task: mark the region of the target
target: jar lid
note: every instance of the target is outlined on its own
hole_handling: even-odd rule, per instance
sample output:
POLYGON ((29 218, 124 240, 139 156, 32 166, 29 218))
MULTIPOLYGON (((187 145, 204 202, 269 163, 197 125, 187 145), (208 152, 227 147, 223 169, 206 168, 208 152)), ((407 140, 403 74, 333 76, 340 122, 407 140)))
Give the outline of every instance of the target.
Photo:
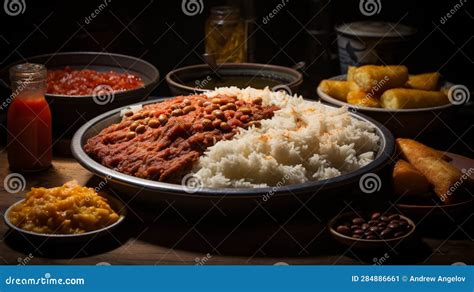
POLYGON ((25 80, 32 81, 42 81, 46 79, 47 75, 46 67, 41 64, 27 63, 21 63, 23 64, 18 64, 11 67, 9 71, 10 75, 10 80, 13 81, 25 80))
POLYGON ((412 27, 401 24, 392 23, 388 22, 368 21, 358 21, 360 22, 345 23, 335 27, 336 31, 343 34, 356 36, 361 37, 375 37, 379 38, 386 37, 394 37, 401 38, 407 36, 412 35, 416 33, 416 29, 412 27))
POLYGON ((237 17, 238 18, 240 14, 240 12, 239 8, 232 6, 217 6, 211 8, 211 15, 217 16, 220 17, 228 17, 233 18, 237 17))

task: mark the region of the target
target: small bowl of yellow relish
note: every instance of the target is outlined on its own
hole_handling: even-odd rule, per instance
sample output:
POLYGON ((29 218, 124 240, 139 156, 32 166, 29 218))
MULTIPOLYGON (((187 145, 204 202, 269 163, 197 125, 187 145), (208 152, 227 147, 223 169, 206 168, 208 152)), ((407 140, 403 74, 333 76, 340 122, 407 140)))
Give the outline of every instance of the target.
POLYGON ((125 216, 126 210, 125 206, 118 200, 112 197, 97 193, 94 189, 79 185, 76 181, 70 181, 59 187, 47 188, 41 187, 33 188, 26 194, 26 198, 12 205, 5 213, 4 218, 7 225, 11 228, 22 233, 35 236, 48 237, 72 238, 82 237, 97 236, 108 232, 122 222, 125 216))

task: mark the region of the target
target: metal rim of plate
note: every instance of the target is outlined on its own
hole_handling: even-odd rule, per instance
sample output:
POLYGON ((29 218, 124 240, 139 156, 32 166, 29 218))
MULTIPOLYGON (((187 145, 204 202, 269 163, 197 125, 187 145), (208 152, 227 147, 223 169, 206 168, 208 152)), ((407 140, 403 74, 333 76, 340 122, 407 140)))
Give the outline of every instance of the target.
MULTIPOLYGON (((428 111, 436 111, 446 109, 455 106, 451 103, 439 106, 422 108, 404 109, 395 109, 377 108, 361 106, 357 106, 344 102, 333 97, 323 92, 318 85, 317 90, 318 96, 324 101, 333 105, 344 106, 352 109, 361 110, 367 112, 372 112, 395 113, 408 113, 428 111)), ((347 80, 347 74, 343 74, 341 75, 335 76, 328 79, 328 80, 345 81, 347 80)), ((450 82, 445 81, 441 83, 441 88, 450 87, 454 85, 454 84, 450 82)))
MULTIPOLYGON (((107 112, 89 121, 77 130, 71 142, 71 151, 75 159, 84 167, 96 175, 103 178, 105 177, 117 183, 142 189, 146 189, 159 192, 181 196, 205 197, 216 198, 222 197, 231 198, 239 198, 248 197, 255 198, 270 193, 274 196, 295 194, 312 190, 317 190, 323 187, 326 189, 332 189, 352 183, 358 180, 363 174, 376 172, 383 168, 393 156, 395 151, 395 141, 393 136, 389 130, 381 124, 373 119, 359 113, 348 113, 353 117, 359 120, 365 121, 373 125, 376 130, 378 136, 381 138, 379 150, 374 161, 362 167, 355 171, 329 179, 317 181, 309 181, 304 183, 275 187, 251 188, 201 188, 195 192, 189 193, 184 185, 156 181, 140 178, 118 172, 100 164, 87 155, 83 149, 83 146, 88 138, 99 133, 105 127, 120 120, 120 112, 132 106, 143 105, 160 102, 166 99, 162 98, 160 99, 137 103, 107 112), (96 128, 97 124, 115 118, 115 121, 101 128, 96 128), (91 130, 95 131, 91 136, 91 130)), ((334 106, 324 105, 325 106, 334 108, 334 106)))

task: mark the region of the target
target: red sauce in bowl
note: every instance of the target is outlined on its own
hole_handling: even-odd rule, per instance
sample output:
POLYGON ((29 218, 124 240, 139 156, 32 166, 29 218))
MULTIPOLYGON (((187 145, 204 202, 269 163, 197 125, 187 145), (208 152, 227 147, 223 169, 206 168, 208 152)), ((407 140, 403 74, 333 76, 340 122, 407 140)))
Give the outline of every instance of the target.
POLYGON ((144 86, 144 83, 140 77, 129 73, 121 73, 113 71, 100 72, 95 70, 86 69, 80 70, 74 70, 67 66, 65 69, 57 70, 48 70, 47 77, 47 85, 46 92, 49 94, 72 95, 94 95, 94 93, 98 91, 103 92, 105 87, 105 89, 113 92, 129 90, 144 86))

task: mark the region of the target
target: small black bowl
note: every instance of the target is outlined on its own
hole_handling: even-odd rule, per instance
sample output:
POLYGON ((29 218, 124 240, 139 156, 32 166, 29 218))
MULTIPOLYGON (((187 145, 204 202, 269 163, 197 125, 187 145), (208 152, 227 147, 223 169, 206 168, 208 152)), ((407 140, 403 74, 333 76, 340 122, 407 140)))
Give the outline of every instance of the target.
POLYGON ((373 240, 365 239, 359 239, 348 236, 340 233, 336 231, 337 225, 343 222, 343 221, 347 221, 355 217, 359 216, 359 212, 348 212, 339 215, 333 218, 328 224, 328 228, 330 233, 333 238, 342 244, 351 247, 362 249, 380 249, 388 247, 388 246, 393 247, 406 243, 413 236, 416 226, 416 224, 409 218, 400 214, 400 218, 406 220, 412 227, 407 233, 399 237, 387 239, 377 239, 373 240))
MULTIPOLYGON (((222 76, 231 76, 260 77, 274 80, 280 83, 289 89, 293 94, 297 93, 303 81, 303 76, 296 68, 292 68, 267 64, 247 63, 225 63, 223 64, 218 64, 219 72, 222 76)), ((187 82, 197 80, 202 80, 202 82, 214 74, 207 64, 202 64, 179 68, 170 72, 166 76, 166 81, 173 95, 187 95, 191 94, 202 93, 209 90, 198 87, 199 85, 192 87, 185 84, 187 82)))
MULTIPOLYGON (((27 58, 27 62, 36 63, 45 65, 47 69, 63 69, 67 66, 73 69, 88 69, 100 71, 104 71, 127 72, 138 76, 144 81, 144 86, 135 89, 119 92, 115 92, 111 95, 99 100, 90 95, 73 96, 69 95, 45 94, 52 113, 53 131, 56 138, 71 138, 77 129, 83 124, 96 116, 113 109, 144 100, 155 87, 159 80, 159 73, 155 66, 141 59, 130 56, 118 54, 94 52, 66 52, 64 53, 46 54, 27 58)), ((0 77, 4 86, 10 85, 8 69, 15 64, 26 62, 22 60, 9 65, 0 72, 0 77)))

